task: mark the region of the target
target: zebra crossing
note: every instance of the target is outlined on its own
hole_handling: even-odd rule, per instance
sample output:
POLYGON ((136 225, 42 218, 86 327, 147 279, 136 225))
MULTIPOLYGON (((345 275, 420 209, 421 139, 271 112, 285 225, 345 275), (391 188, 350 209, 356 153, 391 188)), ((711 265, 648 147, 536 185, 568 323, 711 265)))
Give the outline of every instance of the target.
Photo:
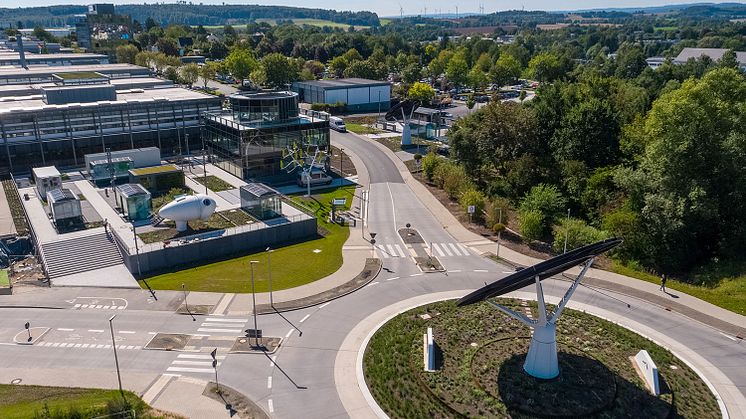
POLYGON ((379 244, 375 246, 379 254, 383 259, 390 258, 405 258, 409 256, 408 250, 402 248, 401 244, 379 244))
MULTIPOLYGON (((210 374, 214 373, 211 354, 201 352, 218 348, 218 352, 228 351, 236 338, 244 334, 248 318, 210 317, 206 317, 197 330, 198 334, 192 335, 196 338, 202 339, 195 342, 194 349, 200 352, 188 353, 180 353, 165 371, 168 373, 181 375, 181 373, 210 374)), ((216 355, 218 367, 226 357, 225 355, 216 355)))
MULTIPOLYGON (((169 373, 208 373, 212 374, 215 371, 212 366, 212 358, 210 354, 186 353, 179 353, 177 357, 166 370, 169 373)), ((216 355, 217 366, 220 366, 222 362, 226 357, 225 355, 216 355)))
POLYGON ((431 243, 431 250, 432 255, 439 257, 451 257, 466 256, 470 256, 471 254, 469 250, 465 245, 458 243, 431 243))

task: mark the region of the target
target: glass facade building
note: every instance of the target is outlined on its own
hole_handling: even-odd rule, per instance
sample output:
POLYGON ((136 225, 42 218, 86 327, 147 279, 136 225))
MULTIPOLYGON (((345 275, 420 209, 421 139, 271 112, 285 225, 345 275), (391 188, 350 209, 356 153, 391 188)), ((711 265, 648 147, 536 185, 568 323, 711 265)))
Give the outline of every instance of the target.
POLYGON ((236 176, 246 180, 258 180, 266 182, 279 182, 294 178, 295 174, 288 174, 280 166, 283 153, 289 146, 296 145, 302 147, 317 146, 322 150, 329 150, 329 115, 322 112, 299 110, 297 93, 289 92, 270 92, 265 93, 235 94, 229 97, 230 108, 219 112, 207 112, 203 114, 203 136, 216 165, 236 176))

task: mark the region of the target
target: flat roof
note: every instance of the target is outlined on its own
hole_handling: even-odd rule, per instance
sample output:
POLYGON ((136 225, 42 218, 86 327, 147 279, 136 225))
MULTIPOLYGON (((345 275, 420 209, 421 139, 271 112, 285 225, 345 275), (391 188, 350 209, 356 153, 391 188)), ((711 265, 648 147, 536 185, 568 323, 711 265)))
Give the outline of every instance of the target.
MULTIPOLYGON (((722 48, 690 48, 688 47, 683 49, 680 53, 673 61, 683 63, 692 58, 699 59, 702 55, 706 55, 714 61, 720 60, 728 49, 722 48)), ((746 52, 742 51, 735 51, 737 61, 742 65, 746 64, 746 52)))
POLYGON ((316 80, 312 81, 304 81, 296 82, 297 85, 308 85, 318 87, 329 90, 336 89, 360 87, 373 86, 390 86, 390 82, 358 78, 344 78, 342 79, 316 80))
POLYGON ((71 71, 69 72, 62 72, 54 73, 54 75, 62 79, 67 80, 92 79, 96 79, 105 78, 107 77, 102 74, 94 71, 71 71))
POLYGON ((35 177, 40 178, 57 177, 61 176, 59 170, 54 166, 48 166, 44 167, 40 167, 32 168, 32 171, 35 177))
POLYGON ((117 91, 117 99, 114 101, 101 101, 85 103, 72 103, 56 105, 48 105, 42 100, 41 95, 37 95, 21 97, 9 98, 14 100, 0 101, 0 114, 23 111, 33 111, 38 112, 46 110, 59 109, 65 109, 79 107, 94 107, 104 105, 123 105, 129 103, 143 103, 163 101, 170 101, 175 102, 179 101, 212 99, 219 102, 219 97, 179 87, 170 87, 150 89, 139 89, 121 90, 117 91))
POLYGON ((136 72, 150 74, 150 69, 132 64, 120 63, 118 64, 97 64, 69 66, 46 66, 32 67, 25 69, 19 66, 0 66, 0 77, 19 76, 51 75, 57 73, 69 72, 74 69, 77 72, 85 72, 90 71, 94 72, 109 73, 136 72))
POLYGON ((279 195, 279 192, 265 184, 261 183, 248 183, 247 185, 241 186, 241 190, 249 193, 255 197, 259 198, 267 196, 274 196, 279 195))
POLYGON ((175 172, 182 172, 179 168, 172 164, 168 164, 164 165, 154 166, 149 167, 130 169, 129 172, 136 176, 139 176, 153 174, 175 172))

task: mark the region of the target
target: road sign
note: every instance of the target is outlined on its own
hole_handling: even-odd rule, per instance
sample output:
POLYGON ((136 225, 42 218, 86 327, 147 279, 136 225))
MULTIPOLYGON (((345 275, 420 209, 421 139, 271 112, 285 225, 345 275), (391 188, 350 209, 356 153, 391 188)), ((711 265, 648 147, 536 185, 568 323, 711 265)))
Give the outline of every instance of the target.
POLYGON ((214 362, 216 359, 217 348, 216 348, 211 352, 211 356, 214 362))
POLYGON ((253 338, 262 338, 262 330, 260 329, 247 329, 246 331, 248 335, 248 337, 253 338))
POLYGON ((470 214, 474 214, 476 211, 476 206, 474 205, 469 205, 468 208, 468 213, 470 214))

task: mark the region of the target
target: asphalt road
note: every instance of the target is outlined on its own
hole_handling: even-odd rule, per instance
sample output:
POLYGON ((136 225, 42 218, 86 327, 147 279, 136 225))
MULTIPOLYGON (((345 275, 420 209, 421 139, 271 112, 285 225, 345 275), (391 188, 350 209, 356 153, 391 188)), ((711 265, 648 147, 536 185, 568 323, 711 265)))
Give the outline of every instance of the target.
MULTIPOLYGON (((213 371, 203 357, 215 347, 224 358, 218 368, 221 381, 248 396, 277 418, 323 418, 348 417, 335 387, 334 364, 341 345, 347 335, 359 322, 378 310, 405 299, 440 291, 474 289, 511 273, 510 269, 463 249, 428 211, 403 181, 394 164, 374 145, 353 135, 332 132, 332 141, 357 154, 364 162, 370 175, 367 229, 377 233, 377 254, 382 258, 384 269, 375 281, 355 293, 319 306, 277 315, 265 315, 258 319, 265 336, 281 336, 285 342, 272 357, 255 354, 227 354, 232 341, 253 324, 249 316, 198 316, 197 320, 172 312, 181 302, 181 292, 158 292, 157 302, 144 290, 56 289, 9 297, 0 296, 0 383, 18 378, 25 382, 116 388, 113 357, 108 319, 113 313, 124 386, 143 393, 162 374, 177 374, 211 380, 213 371), (407 223, 419 231, 426 242, 436 244, 442 255, 437 255, 448 272, 423 274, 414 263, 397 231, 407 223), (200 335, 188 354, 142 349, 155 333, 186 333, 200 335), (13 340, 17 335, 22 339, 26 320, 34 327, 50 328, 34 346, 18 345, 13 340), (61 309, 11 307, 7 305, 34 305, 61 309)), ((621 295, 607 293, 623 302, 581 286, 573 298, 574 302, 601 308, 646 325, 660 333, 685 344, 723 373, 744 393, 746 389, 746 347, 713 329, 655 305, 621 295)), ((559 298, 568 286, 567 282, 552 279, 545 282, 545 294, 559 298)))

